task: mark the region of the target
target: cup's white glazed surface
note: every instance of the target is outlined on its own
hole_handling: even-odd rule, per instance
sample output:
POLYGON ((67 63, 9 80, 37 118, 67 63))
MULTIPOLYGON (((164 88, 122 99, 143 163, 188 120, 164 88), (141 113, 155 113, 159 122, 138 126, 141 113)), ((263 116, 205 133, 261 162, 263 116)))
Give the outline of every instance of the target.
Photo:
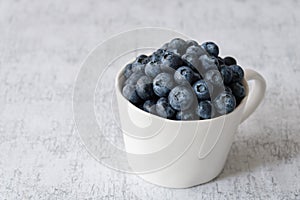
POLYGON ((246 96, 236 109, 229 114, 208 120, 178 121, 165 119, 143 111, 132 104, 123 96, 121 91, 123 80, 122 69, 118 74, 116 81, 116 94, 118 102, 121 123, 126 151, 128 152, 128 161, 134 172, 149 182, 162 186, 174 188, 184 188, 193 186, 207 182, 213 179, 222 171, 228 154, 233 141, 233 138, 239 124, 247 118, 256 108, 263 98, 266 87, 265 81, 261 75, 252 70, 246 69, 244 84, 246 87, 246 96), (254 80, 253 88, 249 94, 247 81, 254 80))

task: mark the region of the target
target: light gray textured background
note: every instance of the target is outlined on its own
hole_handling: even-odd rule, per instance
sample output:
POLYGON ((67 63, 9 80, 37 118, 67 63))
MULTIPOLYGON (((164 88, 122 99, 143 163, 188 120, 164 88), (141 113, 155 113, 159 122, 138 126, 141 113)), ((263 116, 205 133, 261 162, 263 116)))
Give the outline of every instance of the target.
POLYGON ((138 2, 133 0, 121 1, 37 0, 28 1, 22 0, 0 0, 0 199, 162 199, 300 199, 300 108, 300 55, 300 1, 295 0, 285 1, 252 1, 248 0, 218 1, 150 1, 138 2), (158 26, 170 28, 184 33, 200 41, 213 40, 219 44, 222 55, 235 55, 242 67, 255 69, 265 76, 268 86, 265 100, 258 109, 239 129, 223 172, 215 181, 189 189, 179 190, 162 188, 145 182, 136 176, 121 173, 102 166, 87 153, 76 132, 72 114, 72 88, 82 60, 100 42, 114 34, 130 29, 145 26, 158 26))

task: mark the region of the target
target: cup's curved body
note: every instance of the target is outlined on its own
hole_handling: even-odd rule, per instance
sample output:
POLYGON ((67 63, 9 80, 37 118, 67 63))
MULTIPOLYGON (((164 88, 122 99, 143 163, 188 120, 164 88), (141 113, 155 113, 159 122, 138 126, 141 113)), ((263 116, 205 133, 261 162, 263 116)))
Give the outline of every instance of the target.
POLYGON ((146 180, 157 185, 174 188, 184 188, 193 186, 207 182, 216 177, 223 169, 228 154, 233 141, 234 135, 239 124, 254 111, 262 99, 264 94, 266 85, 264 79, 257 73, 251 70, 246 70, 246 77, 244 81, 246 88, 246 96, 235 110, 229 114, 208 120, 178 121, 165 119, 148 113, 143 111, 132 104, 122 96, 122 71, 120 71, 116 79, 116 94, 118 102, 120 119, 123 132, 123 136, 126 150, 128 153, 128 161, 133 171, 146 180), (247 80, 254 79, 258 83, 254 96, 249 94, 247 80))

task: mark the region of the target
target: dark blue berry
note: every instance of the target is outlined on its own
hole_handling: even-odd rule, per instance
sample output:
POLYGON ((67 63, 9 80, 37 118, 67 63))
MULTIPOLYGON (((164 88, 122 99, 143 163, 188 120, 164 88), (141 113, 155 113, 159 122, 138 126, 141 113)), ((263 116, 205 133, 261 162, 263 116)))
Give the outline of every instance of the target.
POLYGON ((165 52, 165 53, 162 57, 161 62, 162 64, 171 68, 175 70, 181 66, 185 64, 184 63, 180 56, 177 55, 171 52, 165 52))
POLYGON ((170 119, 184 120, 209 119, 221 115, 232 112, 239 103, 246 95, 245 88, 242 82, 244 76, 244 72, 233 57, 228 56, 224 58, 219 57, 219 47, 213 42, 206 42, 200 45, 195 41, 191 40, 186 41, 180 38, 176 38, 165 44, 161 48, 157 50, 150 56, 144 55, 139 55, 133 62, 126 65, 123 74, 125 78, 124 86, 121 91, 124 97, 144 111, 163 117, 170 119), (160 96, 160 100, 156 101, 160 96))
POLYGON ((168 64, 160 64, 160 68, 162 72, 173 74, 174 74, 175 70, 167 65, 168 64))
POLYGON ((125 78, 129 78, 132 73, 133 73, 132 70, 132 64, 130 64, 132 63, 128 64, 125 66, 124 73, 125 78))
POLYGON ((219 49, 217 45, 213 42, 206 42, 202 44, 201 43, 201 47, 205 50, 206 50, 207 53, 212 56, 218 57, 219 51, 219 49))
POLYGON ((206 72, 205 75, 205 80, 210 83, 214 86, 220 87, 224 86, 223 80, 222 76, 218 70, 210 70, 206 72))
POLYGON ((130 101, 130 102, 134 104, 139 104, 137 103, 141 102, 141 100, 136 91, 136 89, 134 85, 125 85, 123 88, 122 92, 124 97, 130 101))
POLYGON ((232 91, 230 87, 226 86, 224 90, 225 91, 228 93, 232 94, 232 91))
POLYGON ((232 82, 235 82, 242 81, 242 80, 244 77, 244 72, 242 68, 240 66, 236 65, 232 65, 228 67, 231 69, 233 75, 232 78, 232 82))
POLYGON ((146 100, 143 105, 143 110, 145 111, 153 114, 156 113, 156 101, 152 100, 146 100))
POLYGON ((153 53, 150 57, 150 59, 149 57, 150 61, 158 63, 161 63, 161 60, 163 56, 166 51, 167 50, 161 49, 159 49, 153 53))
POLYGON ((157 96, 162 97, 167 96, 171 90, 175 85, 175 83, 171 74, 163 72, 163 73, 158 74, 154 79, 153 82, 153 88, 154 92, 157 96))
POLYGON ((199 46, 199 44, 194 40, 187 40, 186 42, 187 48, 191 46, 199 46))
POLYGON ((228 56, 223 59, 224 60, 224 64, 228 66, 232 65, 236 65, 237 63, 237 61, 232 57, 228 56))
POLYGON ((172 108, 168 102, 167 98, 163 97, 162 97, 157 101, 156 106, 156 113, 160 116, 166 118, 171 118, 175 115, 176 111, 172 108))
POLYGON ((179 68, 175 71, 174 75, 174 79, 176 83, 181 84, 191 84, 194 79, 194 76, 195 72, 190 68, 186 66, 183 66, 179 68))
POLYGON ((231 82, 233 74, 231 69, 229 69, 226 65, 225 67, 224 65, 220 67, 220 72, 223 78, 224 84, 229 84, 231 82))
POLYGON ((196 114, 202 119, 209 119, 213 117, 214 117, 214 111, 213 106, 211 102, 212 101, 206 100, 204 101, 200 101, 196 110, 196 114))
POLYGON ((142 101, 137 104, 135 104, 135 106, 142 110, 143 110, 143 104, 145 103, 141 100, 142 101))
POLYGON ((245 88, 243 84, 239 82, 234 82, 236 83, 232 83, 230 86, 233 94, 237 99, 241 99, 245 97, 246 93, 245 95, 245 88))
POLYGON ((192 54, 185 54, 182 56, 182 60, 188 64, 188 66, 190 66, 192 68, 197 69, 195 70, 200 71, 198 70, 200 66, 200 62, 197 56, 192 54))
POLYGON ((212 84, 211 86, 209 82, 208 84, 205 80, 201 79, 203 80, 200 80, 194 83, 193 88, 194 91, 196 95, 199 100, 205 100, 210 98, 210 94, 212 94, 213 90, 212 84))
POLYGON ((196 115, 194 109, 191 109, 183 111, 178 111, 176 114, 176 119, 179 120, 194 120, 199 119, 196 115))
POLYGON ((169 43, 165 43, 160 49, 166 50, 168 47, 169 43))
POLYGON ((142 72, 135 72, 131 74, 129 78, 125 81, 125 84, 135 85, 140 78, 141 77, 145 74, 142 72))
POLYGON ((168 47, 167 49, 172 52, 176 54, 181 56, 182 55, 185 53, 187 46, 186 42, 182 39, 178 38, 174 38, 176 39, 171 40, 169 44, 168 43, 168 47))
POLYGON ((135 63, 145 64, 148 63, 149 59, 148 61, 148 56, 141 54, 143 55, 138 56, 134 62, 135 63))
POLYGON ((218 62, 218 66, 221 66, 225 64, 224 61, 225 60, 220 57, 217 57, 218 62))
POLYGON ((218 60, 214 57, 209 56, 205 54, 201 56, 200 55, 199 60, 201 64, 202 73, 204 73, 209 70, 213 69, 217 70, 218 68, 218 60))
POLYGON ((232 112, 235 109, 236 105, 236 101, 235 96, 229 93, 224 91, 225 92, 221 92, 214 100, 213 104, 217 112, 221 114, 222 115, 232 112))
POLYGON ((162 72, 161 67, 160 69, 160 64, 150 61, 152 62, 147 63, 145 67, 145 74, 150 77, 153 78, 157 76, 158 74, 162 72))
POLYGON ((139 97, 144 100, 147 100, 153 97, 154 96, 152 80, 151 78, 145 75, 146 76, 143 76, 137 81, 136 86, 136 90, 139 97))
POLYGON ((182 110, 186 110, 191 107, 194 101, 194 97, 193 92, 190 88, 186 86, 180 85, 181 86, 177 86, 171 90, 168 97, 169 103, 174 109, 179 111, 182 110))
POLYGON ((165 49, 159 49, 155 51, 154 54, 158 55, 162 55, 167 51, 165 49))
POLYGON ((144 72, 146 62, 147 64, 149 60, 149 58, 145 55, 141 55, 139 56, 138 56, 134 62, 132 64, 132 72, 144 72))
POLYGON ((185 54, 191 55, 199 58, 200 56, 205 54, 205 51, 199 46, 191 46, 189 47, 188 47, 185 54))
POLYGON ((132 66, 132 71, 133 73, 140 72, 144 73, 145 65, 143 64, 137 63, 133 63, 132 66))

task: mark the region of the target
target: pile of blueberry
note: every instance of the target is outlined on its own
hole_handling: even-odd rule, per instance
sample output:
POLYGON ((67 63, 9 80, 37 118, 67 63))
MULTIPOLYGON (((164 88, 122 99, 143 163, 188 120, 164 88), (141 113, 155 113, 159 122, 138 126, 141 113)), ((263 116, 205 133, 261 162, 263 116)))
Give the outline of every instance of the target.
POLYGON ((245 96, 245 88, 243 84, 244 71, 237 63, 235 59, 231 57, 227 57, 223 58, 219 57, 219 48, 214 42, 206 42, 200 45, 196 41, 192 40, 186 41, 180 38, 176 38, 165 44, 161 48, 157 50, 150 56, 142 55, 138 56, 135 61, 126 65, 124 72, 125 79, 122 90, 123 96, 136 106, 145 111, 159 116, 165 118, 177 120, 186 120, 209 119, 232 112, 245 96))

